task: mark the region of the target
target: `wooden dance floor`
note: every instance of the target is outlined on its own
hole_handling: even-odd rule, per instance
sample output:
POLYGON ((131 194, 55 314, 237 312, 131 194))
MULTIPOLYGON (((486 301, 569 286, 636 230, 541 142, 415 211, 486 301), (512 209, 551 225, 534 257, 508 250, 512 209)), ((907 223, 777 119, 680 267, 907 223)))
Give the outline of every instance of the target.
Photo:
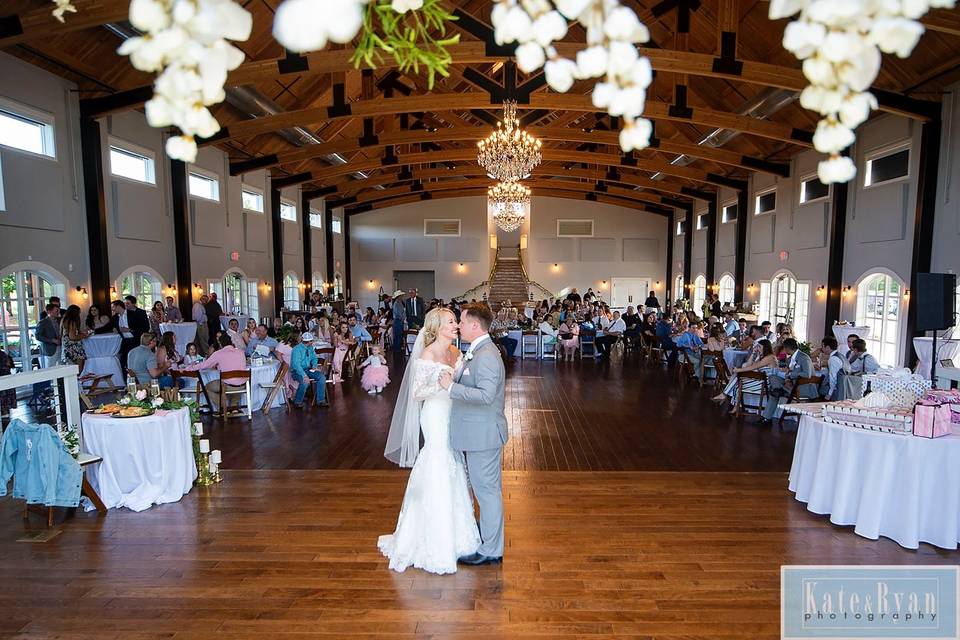
POLYGON ((370 421, 388 416, 391 399, 338 389, 330 413, 283 414, 211 428, 215 444, 225 451, 224 483, 210 488, 196 488, 179 502, 136 513, 116 509, 103 518, 82 512, 55 527, 61 533, 45 543, 16 542, 28 530, 44 530, 43 517, 20 520, 20 502, 0 501, 0 637, 117 639, 408 638, 779 638, 779 569, 782 564, 955 564, 958 556, 923 544, 919 551, 907 551, 888 540, 869 541, 806 511, 785 487, 795 425, 779 430, 721 418, 703 390, 673 390, 664 372, 576 364, 572 367, 528 363, 512 368, 508 404, 514 437, 505 461, 506 552, 503 565, 465 568, 453 576, 390 572, 376 547, 377 535, 392 531, 408 474, 378 461, 385 426, 370 421))

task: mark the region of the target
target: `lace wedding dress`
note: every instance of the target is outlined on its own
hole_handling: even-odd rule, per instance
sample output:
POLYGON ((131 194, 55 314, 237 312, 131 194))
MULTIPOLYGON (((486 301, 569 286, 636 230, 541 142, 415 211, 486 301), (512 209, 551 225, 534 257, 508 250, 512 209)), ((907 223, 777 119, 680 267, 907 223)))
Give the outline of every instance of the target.
POLYGON ((436 574, 456 573, 458 558, 476 552, 480 541, 463 461, 449 446, 449 419, 452 402, 447 391, 438 385, 438 376, 448 365, 417 358, 412 365, 413 382, 412 391, 414 399, 423 402, 420 412, 420 427, 425 443, 418 456, 409 477, 395 532, 379 538, 378 547, 390 561, 388 568, 400 572, 411 566, 436 574))

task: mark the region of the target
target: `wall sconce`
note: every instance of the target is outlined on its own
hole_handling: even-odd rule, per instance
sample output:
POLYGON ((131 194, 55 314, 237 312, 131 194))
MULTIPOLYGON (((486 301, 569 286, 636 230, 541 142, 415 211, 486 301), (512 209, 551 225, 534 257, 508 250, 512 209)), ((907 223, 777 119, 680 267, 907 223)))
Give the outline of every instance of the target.
POLYGON ((263 285, 267 292, 270 292, 272 289, 272 285, 268 282, 265 281, 263 285))
POLYGON ((525 251, 528 247, 528 238, 527 234, 521 234, 520 239, 520 249, 525 251))
POLYGON ((78 286, 77 285, 76 290, 80 295, 82 299, 87 300, 88 298, 88 293, 86 288, 78 286))
POLYGON ((851 291, 851 287, 849 285, 845 287, 844 287, 842 291, 842 295, 843 297, 847 297, 851 291))
POLYGON ((606 289, 607 287, 607 280, 603 280, 602 279, 600 288, 602 289, 606 289))
POLYGON ((367 285, 369 289, 374 289, 375 287, 375 281, 372 279, 368 279, 367 285))
POLYGON ((910 296, 910 291, 909 289, 905 289, 904 295, 903 293, 904 298, 909 298, 910 296))
POLYGON ((558 272, 559 270, 559 265, 558 263, 554 263, 552 266, 552 270, 555 272, 558 272))
POLYGON ((497 238, 496 234, 490 234, 489 239, 489 245, 490 249, 497 249, 497 238))
POLYGON ((658 279, 655 283, 655 288, 659 288, 661 285, 661 281, 659 280, 658 279))
POLYGON ((198 292, 202 292, 202 286, 199 284, 201 283, 194 283, 194 287, 198 292))
POLYGON ((755 288, 755 284, 753 282, 749 282, 747 286, 747 289, 749 293, 753 293, 753 292, 755 288))
POLYGON ((825 294, 826 290, 826 289, 824 285, 820 285, 817 290, 817 294, 821 296, 825 294))
POLYGON ((465 271, 465 265, 463 262, 459 262, 457 267, 458 271, 463 272, 465 271))
POLYGON ((112 297, 115 298, 117 294, 117 291, 115 286, 111 286, 110 288, 110 292, 112 297))
POLYGON ((173 284, 169 283, 167 285, 168 291, 172 294, 176 292, 176 289, 173 284))

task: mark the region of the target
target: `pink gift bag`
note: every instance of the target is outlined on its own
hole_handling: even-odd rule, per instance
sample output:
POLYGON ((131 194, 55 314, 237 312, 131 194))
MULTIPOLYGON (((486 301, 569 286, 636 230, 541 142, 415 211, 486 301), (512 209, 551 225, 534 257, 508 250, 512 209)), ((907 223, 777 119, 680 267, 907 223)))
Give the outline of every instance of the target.
POLYGON ((935 438, 951 434, 951 412, 950 405, 942 404, 935 400, 925 400, 916 405, 913 424, 913 435, 922 437, 935 438))
POLYGON ((954 389, 934 389, 927 391, 924 399, 934 401, 945 405, 949 405, 951 410, 951 422, 955 424, 960 424, 960 390, 954 389))

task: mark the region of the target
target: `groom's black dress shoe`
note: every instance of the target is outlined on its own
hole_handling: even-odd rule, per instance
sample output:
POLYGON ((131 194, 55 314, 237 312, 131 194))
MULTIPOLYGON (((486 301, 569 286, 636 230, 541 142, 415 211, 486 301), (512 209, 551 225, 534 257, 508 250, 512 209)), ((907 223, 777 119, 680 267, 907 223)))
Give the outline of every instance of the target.
POLYGON ((487 564, 498 564, 502 562, 502 557, 495 557, 487 556, 479 553, 475 553, 468 556, 462 557, 458 559, 458 563, 468 565, 477 566, 487 564))

